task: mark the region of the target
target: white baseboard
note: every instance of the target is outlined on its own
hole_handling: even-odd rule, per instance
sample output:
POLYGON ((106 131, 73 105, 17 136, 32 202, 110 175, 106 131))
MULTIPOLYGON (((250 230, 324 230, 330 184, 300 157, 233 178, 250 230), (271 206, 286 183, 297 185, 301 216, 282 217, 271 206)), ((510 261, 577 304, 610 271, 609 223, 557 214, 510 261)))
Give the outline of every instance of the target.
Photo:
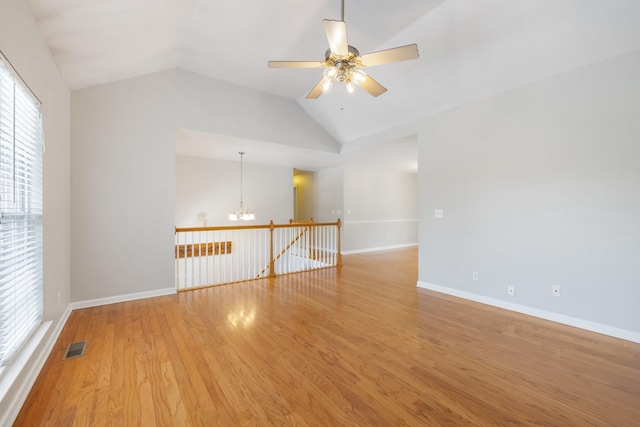
POLYGON ((69 305, 55 325, 55 329, 46 337, 47 332, 53 324, 53 321, 44 322, 34 333, 25 346, 22 361, 19 355, 9 368, 9 372, 4 372, 2 380, 13 384, 18 376, 24 376, 20 383, 16 385, 16 390, 12 390, 11 395, 3 393, 0 400, 5 410, 0 412, 0 425, 5 426, 13 425, 30 391, 60 335, 71 313, 71 308, 69 305))
POLYGON ((568 316, 500 300, 437 285, 421 281, 417 281, 417 286, 423 288, 442 293, 493 306, 559 323, 602 334, 637 343, 640 343, 640 333, 568 316))
POLYGON ((73 310, 78 309, 94 307, 98 306, 142 299, 175 294, 177 290, 174 288, 165 288, 152 291, 142 292, 108 297, 81 301, 72 302, 71 307, 73 310))
POLYGON ((410 247, 417 247, 419 243, 408 243, 410 244, 405 244, 388 246, 362 249, 347 251, 342 251, 341 254, 346 255, 364 253, 374 252, 378 251, 398 249, 410 247))

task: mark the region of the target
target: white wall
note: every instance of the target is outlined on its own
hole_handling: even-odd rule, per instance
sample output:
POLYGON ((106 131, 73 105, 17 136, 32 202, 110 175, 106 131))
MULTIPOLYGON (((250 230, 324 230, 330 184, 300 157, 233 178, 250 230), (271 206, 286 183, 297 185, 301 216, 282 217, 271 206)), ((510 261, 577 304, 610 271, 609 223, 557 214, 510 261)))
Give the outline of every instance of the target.
POLYGON ((339 218, 344 218, 344 173, 343 168, 330 168, 332 169, 321 170, 314 173, 314 185, 317 211, 313 215, 315 222, 335 222, 339 218))
MULTIPOLYGON (((210 159, 176 156, 175 221, 177 227, 196 227, 198 213, 206 213, 206 226, 225 226, 237 224, 226 219, 231 209, 238 209, 240 200, 240 163, 210 159)), ((268 224, 271 219, 277 224, 289 223, 293 215, 292 176, 293 172, 291 168, 254 164, 246 161, 248 154, 245 154, 243 165, 243 198, 244 206, 253 210, 257 218, 251 224, 268 224)))
MULTIPOLYGON (((0 4, 0 49, 11 62, 23 79, 43 104, 43 120, 46 149, 44 156, 44 265, 44 320, 52 323, 42 341, 28 361, 26 369, 16 374, 15 381, 0 401, 0 425, 10 425, 46 357, 68 314, 70 291, 70 180, 69 93, 32 17, 25 1, 21 0, 3 0, 0 4)), ((7 378, 6 372, 2 380, 7 378)))
POLYGON ((347 166, 303 174, 296 177, 301 215, 302 219, 313 217, 316 222, 334 222, 339 218, 344 222, 341 232, 342 242, 342 251, 346 253, 361 252, 407 246, 418 244, 417 175, 392 171, 355 166, 347 166))
POLYGON ((298 219, 306 220, 313 218, 316 223, 323 222, 334 222, 343 217, 343 169, 338 167, 312 172, 299 173, 294 178, 297 189, 298 219))
MULTIPOLYGON (((72 187, 72 301, 81 301, 137 293, 161 292, 173 287, 173 244, 175 221, 175 129, 188 129, 336 152, 339 144, 306 115, 295 102, 221 82, 180 70, 171 70, 73 92, 71 101, 72 187), (142 251, 133 241, 145 246, 142 251)), ((235 182, 237 174, 228 177, 235 182)))
POLYGON ((424 119, 419 136, 420 236, 419 278, 422 284, 440 286, 451 292, 517 305, 535 313, 551 313, 577 324, 636 339, 640 337, 640 122, 640 52, 636 51, 424 119), (551 296, 551 285, 561 285, 561 297, 551 296), (433 218, 434 208, 444 208, 444 219, 433 218), (507 297, 507 285, 515 286, 515 297, 507 297), (479 271, 479 281, 472 281, 472 271, 479 271))
POLYGON ((305 171, 297 171, 294 175, 294 185, 296 189, 296 194, 295 219, 300 219, 307 220, 313 217, 317 209, 317 192, 315 188, 315 177, 313 172, 305 171))
POLYGON ((417 174, 403 173, 378 169, 351 166, 344 169, 344 241, 343 248, 345 252, 365 251, 413 245, 417 245, 418 239, 418 211, 417 207, 418 183, 417 174))

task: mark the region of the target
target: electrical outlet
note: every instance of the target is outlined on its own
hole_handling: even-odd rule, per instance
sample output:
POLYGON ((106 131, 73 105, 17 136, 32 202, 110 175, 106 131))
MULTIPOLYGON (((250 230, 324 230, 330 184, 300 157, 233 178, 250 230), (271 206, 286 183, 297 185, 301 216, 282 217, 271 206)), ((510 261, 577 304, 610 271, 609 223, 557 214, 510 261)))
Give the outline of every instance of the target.
POLYGON ((558 285, 552 285, 552 295, 555 296, 560 296, 560 286, 558 285))
POLYGON ((479 279, 479 275, 477 271, 475 271, 472 273, 472 277, 474 281, 480 280, 479 279))
POLYGON ((515 287, 513 286, 508 286, 507 288, 507 292, 509 296, 514 296, 515 294, 515 287))
POLYGON ((434 218, 440 219, 443 218, 443 209, 435 209, 434 212, 434 218))

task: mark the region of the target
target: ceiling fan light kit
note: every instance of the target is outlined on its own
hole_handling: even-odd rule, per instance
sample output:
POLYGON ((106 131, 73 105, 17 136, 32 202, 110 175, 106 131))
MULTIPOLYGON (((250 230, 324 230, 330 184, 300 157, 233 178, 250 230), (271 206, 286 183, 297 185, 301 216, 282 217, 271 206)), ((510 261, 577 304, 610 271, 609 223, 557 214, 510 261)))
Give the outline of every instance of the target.
POLYGON ((419 58, 418 45, 413 44, 361 55, 355 47, 348 45, 346 30, 346 25, 344 21, 344 0, 342 0, 342 20, 323 20, 324 29, 330 48, 325 52, 325 61, 268 61, 269 68, 325 68, 322 79, 316 85, 306 96, 307 99, 317 99, 324 93, 330 90, 335 82, 343 84, 348 93, 353 93, 357 85, 376 98, 388 90, 364 72, 362 68, 413 59, 419 58))

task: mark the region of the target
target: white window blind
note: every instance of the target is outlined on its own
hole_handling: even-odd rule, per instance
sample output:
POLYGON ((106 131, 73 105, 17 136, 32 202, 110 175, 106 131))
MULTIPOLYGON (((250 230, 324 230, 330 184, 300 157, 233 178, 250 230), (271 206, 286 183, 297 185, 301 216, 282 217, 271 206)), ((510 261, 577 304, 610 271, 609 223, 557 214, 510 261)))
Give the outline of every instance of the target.
POLYGON ((0 372, 41 321, 43 309, 42 238, 42 159, 43 143, 40 105, 30 94, 4 57, 0 53, 0 372))

